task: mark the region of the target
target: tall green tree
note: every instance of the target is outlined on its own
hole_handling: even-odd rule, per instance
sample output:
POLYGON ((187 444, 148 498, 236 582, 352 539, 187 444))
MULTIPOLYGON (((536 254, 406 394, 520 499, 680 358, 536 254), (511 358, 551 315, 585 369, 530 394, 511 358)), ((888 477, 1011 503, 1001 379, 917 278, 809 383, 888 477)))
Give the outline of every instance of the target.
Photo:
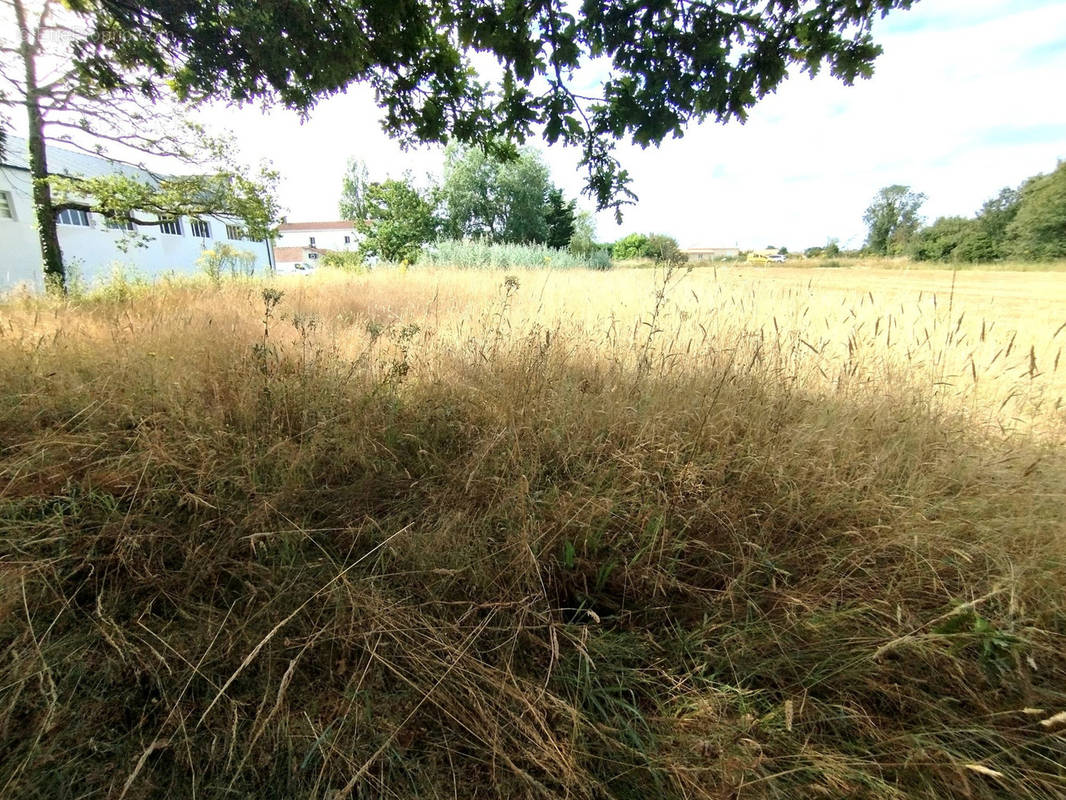
POLYGON ((365 193, 365 215, 356 221, 356 227, 365 236, 359 248, 364 255, 376 256, 387 261, 402 261, 415 262, 423 245, 432 240, 436 234, 436 224, 433 202, 412 185, 409 178, 368 184, 365 193))
POLYGON ((96 211, 148 228, 159 226, 159 219, 186 215, 223 214, 241 217, 250 233, 264 238, 278 215, 273 193, 277 175, 266 166, 256 174, 238 164, 233 143, 209 137, 201 127, 189 123, 167 83, 142 66, 120 72, 112 68, 114 80, 102 83, 73 65, 72 46, 85 58, 106 59, 101 48, 92 43, 86 18, 69 11, 59 0, 0 0, 0 108, 6 116, 3 127, 17 114, 24 115, 32 196, 46 287, 64 292, 66 272, 58 235, 57 216, 63 209, 75 207, 96 211), (53 175, 49 167, 49 150, 54 144, 95 155, 107 155, 120 162, 142 167, 145 159, 176 164, 175 168, 195 169, 197 174, 177 178, 161 174, 136 179, 119 172, 106 176, 53 175))
POLYGON ((366 211, 366 203, 365 196, 369 183, 369 172, 365 162, 353 157, 349 159, 342 180, 341 194, 339 204, 339 212, 342 219, 352 221, 364 218, 366 211))
POLYGON ((1006 186, 995 196, 984 203, 977 217, 986 233, 999 242, 1005 241, 1007 237, 1007 230, 1017 214, 1020 201, 1020 194, 1018 190, 1006 186))
POLYGON ((562 249, 568 247, 574 235, 577 215, 577 207, 576 200, 565 200, 562 190, 553 187, 548 193, 545 210, 545 219, 547 227, 547 233, 546 244, 553 248, 562 249))
POLYGON ((1016 213, 1006 226, 1007 250, 1012 257, 1028 260, 1045 260, 1066 258, 1066 162, 1060 162, 1052 173, 1029 178, 1019 189, 1016 213))
POLYGON ((81 59, 84 70, 106 86, 127 83, 121 68, 134 65, 172 76, 177 90, 189 96, 225 96, 240 101, 266 97, 301 110, 357 81, 372 86, 384 109, 384 126, 403 142, 522 142, 538 131, 548 143, 560 142, 580 148, 588 177, 586 189, 600 207, 618 207, 632 198, 629 176, 614 155, 615 141, 625 137, 644 147, 680 135, 688 124, 710 118, 721 122, 745 119, 749 109, 797 70, 814 75, 825 69, 847 85, 871 75, 880 49, 870 33, 875 18, 912 5, 914 0, 735 0, 724 2, 650 2, 646 0, 501 2, 494 0, 150 0, 66 0, 90 19, 95 32, 81 59), (604 77, 597 91, 589 91, 579 68, 594 61, 604 77), (476 74, 470 57, 478 52, 494 65, 492 78, 476 74))
POLYGON ((994 197, 985 202, 975 218, 962 235, 952 254, 954 260, 966 262, 989 262, 1003 259, 1009 256, 1008 227, 1017 214, 1020 198, 1017 190, 1005 187, 994 197))
POLYGON ((926 198, 924 194, 911 191, 910 187, 899 185, 893 185, 880 189, 863 216, 868 229, 866 245, 869 250, 880 255, 902 253, 907 241, 918 229, 921 223, 921 219, 918 213, 926 198))
POLYGON ((576 255, 588 256, 597 248, 596 239, 597 233, 595 219, 589 211, 580 211, 575 217, 574 230, 569 243, 569 249, 576 255))
POLYGON ((495 243, 542 243, 548 240, 550 231, 547 213, 547 203, 551 185, 548 167, 537 152, 526 148, 512 158, 500 158, 480 148, 449 145, 446 151, 443 178, 439 193, 442 210, 444 234, 452 238, 479 238, 495 243))

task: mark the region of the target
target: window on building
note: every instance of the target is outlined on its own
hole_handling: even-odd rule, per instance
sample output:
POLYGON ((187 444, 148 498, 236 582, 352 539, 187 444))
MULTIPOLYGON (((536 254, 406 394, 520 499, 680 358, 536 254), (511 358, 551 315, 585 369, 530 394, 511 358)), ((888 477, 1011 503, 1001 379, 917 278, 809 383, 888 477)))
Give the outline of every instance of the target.
POLYGON ((211 238, 211 230, 209 222, 193 219, 190 223, 191 232, 194 237, 206 239, 207 238, 211 238))
POLYGON ((351 236, 349 235, 345 235, 344 238, 344 243, 346 244, 350 244, 351 242, 351 236))
POLYGON ((159 226, 161 233, 178 236, 183 235, 180 219, 172 219, 168 220, 162 220, 159 222, 159 226))
POLYGON ((14 219, 14 206, 12 196, 10 192, 0 191, 0 219, 14 219))
POLYGON ((226 224, 227 237, 231 240, 240 240, 244 238, 244 232, 239 226, 226 224))
POLYGON ((58 213, 56 218, 58 223, 62 224, 75 226, 90 227, 90 222, 88 213, 85 209, 77 208, 68 208, 62 210, 58 213))
POLYGON ((309 238, 309 246, 311 247, 315 247, 316 245, 316 237, 312 236, 310 237, 309 238))
POLYGON ((134 232, 134 226, 131 220, 127 218, 113 217, 105 217, 105 226, 111 230, 118 230, 128 232, 134 232))
POLYGON ((316 260, 319 258, 319 254, 316 252, 309 252, 308 255, 308 259, 311 260, 316 260))

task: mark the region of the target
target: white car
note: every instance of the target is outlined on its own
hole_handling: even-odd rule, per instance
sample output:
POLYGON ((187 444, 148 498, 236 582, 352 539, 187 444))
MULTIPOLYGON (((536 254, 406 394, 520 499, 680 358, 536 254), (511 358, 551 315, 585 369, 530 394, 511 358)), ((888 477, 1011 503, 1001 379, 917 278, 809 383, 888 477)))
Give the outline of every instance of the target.
POLYGON ((774 263, 783 263, 787 261, 786 255, 782 254, 777 254, 769 257, 769 262, 774 263))

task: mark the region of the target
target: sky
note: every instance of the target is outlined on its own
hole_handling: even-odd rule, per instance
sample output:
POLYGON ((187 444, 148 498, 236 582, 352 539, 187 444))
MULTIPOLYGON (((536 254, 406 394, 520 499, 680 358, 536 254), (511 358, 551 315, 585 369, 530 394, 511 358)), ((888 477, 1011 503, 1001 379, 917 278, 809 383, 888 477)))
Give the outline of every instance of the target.
MULTIPOLYGON (((618 150, 640 202, 625 209, 620 227, 609 212, 596 215, 599 239, 610 242, 632 232, 662 232, 676 237, 683 247, 739 246, 746 249, 780 245, 796 250, 838 238, 842 246, 860 246, 864 237, 863 212, 880 187, 901 183, 928 195, 923 213, 929 221, 944 215, 972 215, 986 199, 1032 175, 1051 171, 1066 154, 1066 8, 1064 0, 920 0, 910 11, 896 12, 874 26, 875 37, 884 49, 872 78, 848 87, 826 74, 813 79, 797 74, 755 107, 746 124, 706 122, 689 128, 683 138, 644 150, 624 143, 618 150)), ((442 152, 438 147, 405 152, 382 132, 371 91, 355 87, 320 103, 305 121, 291 111, 215 107, 205 117, 212 126, 233 130, 246 160, 270 159, 282 175, 280 199, 290 222, 335 219, 342 175, 349 156, 365 161, 372 180, 401 176, 408 169, 418 178, 440 175, 442 152)), ((540 145, 556 183, 572 196, 579 196, 583 183, 576 151, 540 145)))

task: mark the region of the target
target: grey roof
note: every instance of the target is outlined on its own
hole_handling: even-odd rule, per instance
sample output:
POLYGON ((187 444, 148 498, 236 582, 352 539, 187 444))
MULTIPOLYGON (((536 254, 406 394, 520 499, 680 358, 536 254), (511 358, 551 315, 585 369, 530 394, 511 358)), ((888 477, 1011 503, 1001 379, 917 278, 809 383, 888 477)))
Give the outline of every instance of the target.
MULTIPOLYGON (((158 176, 147 170, 111 160, 105 157, 67 149, 49 142, 47 149, 47 156, 49 173, 59 175, 94 177, 119 173, 148 181, 154 181, 158 176)), ((0 165, 25 170, 29 170, 28 139, 8 134, 6 139, 0 165)))

